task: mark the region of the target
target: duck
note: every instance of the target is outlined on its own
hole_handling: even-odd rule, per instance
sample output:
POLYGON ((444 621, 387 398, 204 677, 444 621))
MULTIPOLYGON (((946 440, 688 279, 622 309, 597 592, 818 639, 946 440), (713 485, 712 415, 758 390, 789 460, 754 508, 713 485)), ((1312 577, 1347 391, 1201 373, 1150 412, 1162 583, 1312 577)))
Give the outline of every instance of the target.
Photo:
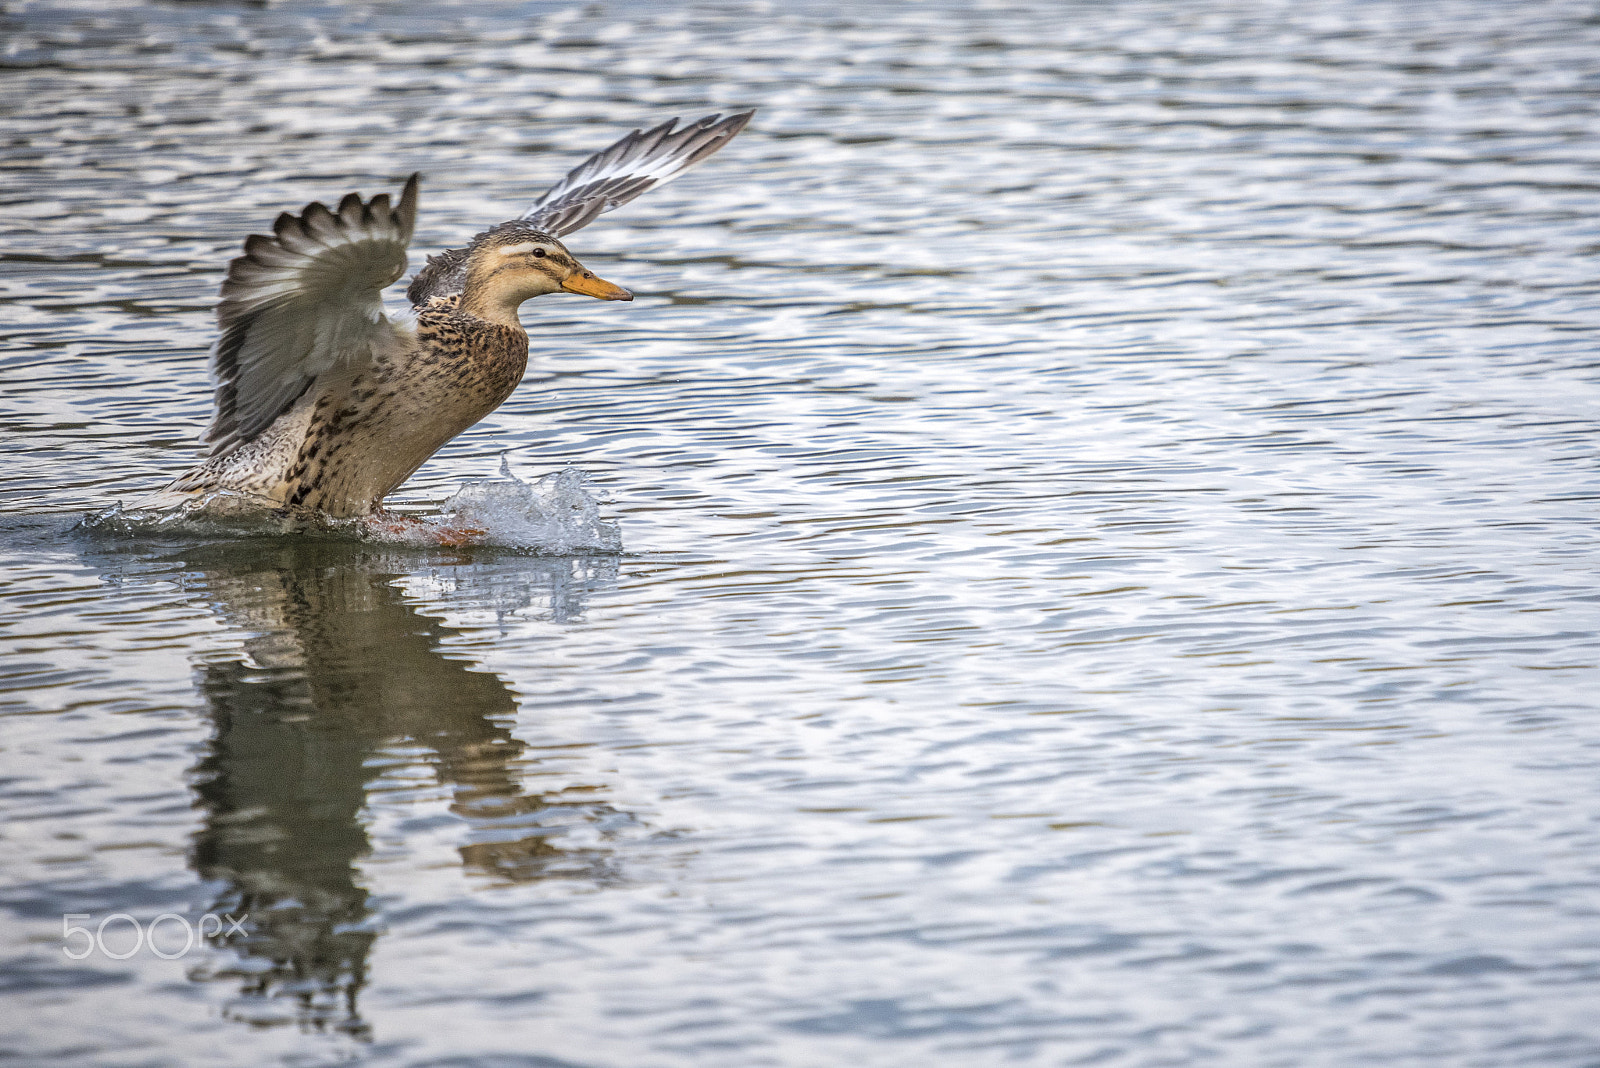
POLYGON ((384 518, 383 501, 442 446, 498 408, 520 384, 530 356, 530 338, 519 318, 520 305, 534 297, 566 292, 604 301, 631 301, 632 293, 586 268, 560 239, 719 151, 748 124, 754 110, 634 130, 576 166, 521 215, 478 232, 466 245, 431 256, 406 289, 415 325, 387 316, 381 292, 404 276, 416 221, 421 174, 411 174, 396 198, 348 193, 332 209, 319 201, 277 217, 270 235, 252 234, 228 268, 216 307, 217 337, 209 353, 215 412, 203 439, 210 448, 203 460, 140 504, 156 510, 224 498, 238 506, 333 519, 384 518))

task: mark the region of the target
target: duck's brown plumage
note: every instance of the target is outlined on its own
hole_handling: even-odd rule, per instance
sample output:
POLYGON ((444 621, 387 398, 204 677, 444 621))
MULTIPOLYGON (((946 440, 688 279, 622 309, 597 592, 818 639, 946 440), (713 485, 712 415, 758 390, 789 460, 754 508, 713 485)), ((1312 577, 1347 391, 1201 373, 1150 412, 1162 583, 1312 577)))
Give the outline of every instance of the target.
POLYGON ((393 208, 384 194, 367 201, 351 193, 333 211, 318 203, 276 220, 273 237, 252 236, 230 267, 217 311, 221 333, 211 359, 218 384, 209 458, 144 503, 158 507, 221 492, 259 506, 343 517, 369 515, 438 448, 497 408, 518 386, 529 358, 529 339, 517 316, 518 306, 532 296, 564 290, 610 300, 631 300, 627 291, 593 276, 557 239, 712 153, 746 125, 752 112, 720 120, 716 115, 675 130, 675 120, 646 132, 635 131, 575 169, 522 217, 481 232, 468 246, 434 257, 409 288, 417 316, 414 330, 395 325, 383 314, 380 291, 403 275, 406 245, 414 228, 418 177, 413 175, 393 208))
POLYGON ((337 516, 371 510, 445 443, 495 410, 519 385, 528 360, 528 336, 521 327, 489 322, 458 310, 459 297, 436 298, 419 312, 415 343, 396 355, 378 358, 343 390, 325 392, 314 405, 307 433, 284 478, 283 504, 337 516))
POLYGON ((419 311, 415 334, 378 348, 367 365, 354 372, 325 374, 262 433, 236 450, 211 458, 178 479, 166 491, 188 495, 226 490, 265 507, 312 511, 339 518, 370 513, 442 445, 495 410, 519 385, 528 360, 528 335, 521 327, 492 322, 459 310, 460 296, 434 298, 419 311))

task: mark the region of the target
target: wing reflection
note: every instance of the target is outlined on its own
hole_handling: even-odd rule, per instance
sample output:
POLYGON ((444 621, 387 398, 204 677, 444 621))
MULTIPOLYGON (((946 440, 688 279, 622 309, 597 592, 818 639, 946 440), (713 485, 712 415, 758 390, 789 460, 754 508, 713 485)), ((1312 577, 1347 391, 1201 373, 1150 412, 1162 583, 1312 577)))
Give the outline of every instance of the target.
MULTIPOLYGON (((558 848, 550 824, 622 817, 589 795, 548 799, 524 791, 519 774, 535 761, 512 731, 517 700, 499 677, 439 651, 454 631, 412 608, 395 580, 440 562, 329 543, 235 543, 184 554, 185 566, 223 616, 246 632, 244 655, 202 663, 199 681, 215 730, 194 777, 204 824, 194 839, 192 861, 197 873, 226 887, 211 911, 249 917, 242 933, 217 939, 239 953, 236 965, 218 973, 243 983, 229 1014, 256 1023, 288 1023, 366 1034, 357 1006, 378 924, 356 865, 371 851, 367 813, 372 789, 415 789, 414 769, 425 766, 450 793, 450 810, 466 822, 470 841, 458 850, 467 870, 503 883, 563 876, 604 877, 606 850, 558 848), (413 774, 396 785, 396 767, 413 774)), ((615 577, 615 561, 519 559, 494 566, 454 560, 448 597, 502 612, 545 602, 557 618, 580 610, 586 591, 615 577)))

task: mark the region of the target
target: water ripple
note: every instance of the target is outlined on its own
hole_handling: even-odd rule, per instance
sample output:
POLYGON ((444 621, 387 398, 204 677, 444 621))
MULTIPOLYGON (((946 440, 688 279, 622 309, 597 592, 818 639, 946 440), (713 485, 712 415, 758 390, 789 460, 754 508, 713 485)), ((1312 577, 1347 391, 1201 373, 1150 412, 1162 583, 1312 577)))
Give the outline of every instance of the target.
POLYGON ((906 1063, 1592 1064, 1596 1058, 1597 692, 1596 479, 1600 23, 1576 0, 1061 5, 666 3, 143 5, 58 1, 0 9, 0 265, 4 574, 0 582, 0 800, 5 812, 5 1047, 31 1063, 759 1064, 906 1063), (639 295, 625 309, 551 299, 524 308, 536 355, 519 392, 417 473, 397 505, 428 514, 508 457, 523 478, 579 468, 626 552, 573 556, 144 529, 115 539, 70 530, 81 514, 135 499, 189 464, 208 411, 209 308, 227 258, 280 210, 425 174, 415 261, 524 206, 579 156, 631 125, 752 105, 758 119, 716 160, 573 237, 575 252, 639 295), (254 919, 183 960, 60 957, 62 917, 232 911, 254 919))

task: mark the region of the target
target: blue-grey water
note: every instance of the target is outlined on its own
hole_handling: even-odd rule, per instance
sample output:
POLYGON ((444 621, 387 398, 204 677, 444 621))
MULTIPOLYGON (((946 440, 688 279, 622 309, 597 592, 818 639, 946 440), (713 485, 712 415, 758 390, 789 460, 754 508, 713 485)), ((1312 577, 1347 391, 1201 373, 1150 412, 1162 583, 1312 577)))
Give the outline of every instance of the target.
POLYGON ((1600 1066, 1600 18, 1592 2, 1161 0, 1091 3, 128 3, 4 0, 0 30, 0 1056, 25 1065, 782 1066, 883 1065, 1600 1066), (506 459, 522 479, 581 470, 624 551, 572 556, 287 538, 81 533, 78 518, 156 487, 191 463, 208 414, 210 307, 226 261, 279 211, 426 176, 413 262, 523 208, 581 156, 638 124, 759 106, 753 126, 703 166, 567 240, 578 257, 639 296, 631 305, 544 297, 523 308, 537 351, 520 391, 416 475, 397 504, 423 513, 506 459))

